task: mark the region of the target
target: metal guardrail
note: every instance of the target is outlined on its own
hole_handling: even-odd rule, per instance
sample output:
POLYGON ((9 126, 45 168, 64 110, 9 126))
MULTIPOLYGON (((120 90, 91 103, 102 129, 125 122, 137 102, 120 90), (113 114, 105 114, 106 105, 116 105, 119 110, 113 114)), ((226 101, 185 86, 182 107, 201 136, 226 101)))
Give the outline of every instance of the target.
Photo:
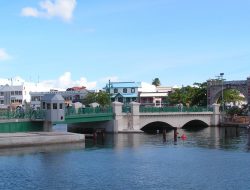
POLYGON ((199 107, 196 106, 192 107, 185 107, 181 108, 177 107, 140 107, 140 112, 142 113, 146 113, 151 112, 149 113, 162 112, 205 112, 212 111, 212 108, 203 107, 199 107))
POLYGON ((122 106, 122 112, 125 113, 131 113, 131 107, 129 106, 122 106))
POLYGON ((113 113, 113 110, 111 106, 107 106, 109 107, 94 107, 96 108, 89 107, 76 109, 74 108, 66 108, 65 111, 65 116, 82 115, 87 114, 91 114, 108 113, 113 113))
POLYGON ((0 110, 0 120, 13 119, 29 119, 33 120, 40 119, 44 119, 45 117, 45 112, 42 110, 35 110, 29 109, 27 110, 17 110, 13 111, 9 110, 0 110))

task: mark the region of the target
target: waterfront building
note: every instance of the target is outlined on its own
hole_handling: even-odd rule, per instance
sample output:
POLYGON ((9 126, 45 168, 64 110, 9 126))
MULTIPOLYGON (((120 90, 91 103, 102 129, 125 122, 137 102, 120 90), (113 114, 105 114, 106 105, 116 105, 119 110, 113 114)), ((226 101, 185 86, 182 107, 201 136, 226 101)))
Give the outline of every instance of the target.
POLYGON ((31 100, 30 104, 32 105, 30 106, 36 109, 41 107, 41 101, 43 96, 47 94, 59 94, 63 97, 65 101, 64 103, 67 105, 71 106, 73 104, 71 103, 82 102, 83 100, 87 95, 90 91, 88 90, 84 87, 71 87, 73 88, 69 88, 65 91, 51 90, 48 92, 30 92, 31 100))
POLYGON ((14 109, 18 106, 23 105, 25 100, 26 100, 29 95, 24 85, 19 85, 15 86, 6 84, 7 85, 1 85, 0 88, 0 108, 4 109, 8 108, 12 108, 14 109))
POLYGON ((104 88, 107 93, 110 93, 112 102, 116 101, 121 102, 125 104, 127 104, 133 101, 138 102, 139 98, 138 97, 138 88, 142 87, 140 82, 109 82, 111 83, 107 84, 106 85, 104 88))
POLYGON ((144 91, 139 92, 139 102, 144 106, 150 106, 161 107, 165 105, 166 99, 168 95, 172 90, 172 88, 170 87, 159 86, 155 88, 155 91, 151 92, 142 92, 144 91))

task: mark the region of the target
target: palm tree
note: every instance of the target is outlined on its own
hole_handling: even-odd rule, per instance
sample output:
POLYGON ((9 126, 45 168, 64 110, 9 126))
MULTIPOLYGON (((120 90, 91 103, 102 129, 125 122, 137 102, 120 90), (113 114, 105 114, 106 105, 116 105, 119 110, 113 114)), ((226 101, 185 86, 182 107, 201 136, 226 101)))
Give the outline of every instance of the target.
POLYGON ((159 78, 155 78, 154 80, 153 78, 152 85, 153 85, 157 86, 156 87, 161 85, 159 78))

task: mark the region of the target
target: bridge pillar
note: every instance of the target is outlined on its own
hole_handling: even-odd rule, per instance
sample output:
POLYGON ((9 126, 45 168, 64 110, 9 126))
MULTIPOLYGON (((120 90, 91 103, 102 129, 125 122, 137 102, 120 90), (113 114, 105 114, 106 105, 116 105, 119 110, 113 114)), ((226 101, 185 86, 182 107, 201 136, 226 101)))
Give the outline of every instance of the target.
POLYGON ((132 126, 133 130, 138 131, 140 131, 140 113, 139 111, 140 103, 135 102, 131 102, 130 104, 131 108, 132 120, 132 126))
POLYGON ((220 121, 220 113, 219 109, 220 105, 218 104, 214 104, 212 105, 213 107, 213 113, 211 121, 211 126, 215 126, 219 125, 220 121))
POLYGON ((118 102, 114 102, 112 103, 113 111, 115 116, 113 125, 113 132, 115 133, 119 133, 117 132, 122 130, 121 127, 123 126, 123 122, 122 107, 123 103, 118 102))

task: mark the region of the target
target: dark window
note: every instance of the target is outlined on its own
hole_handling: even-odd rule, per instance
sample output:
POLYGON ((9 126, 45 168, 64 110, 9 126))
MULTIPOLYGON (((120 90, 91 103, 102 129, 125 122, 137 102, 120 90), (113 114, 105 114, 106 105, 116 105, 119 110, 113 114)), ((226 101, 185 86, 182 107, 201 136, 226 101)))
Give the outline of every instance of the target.
POLYGON ((50 110, 51 108, 51 104, 49 103, 47 103, 47 110, 50 110))
POLYGON ((45 109, 45 105, 46 105, 44 101, 42 104, 42 108, 45 109))
POLYGON ((131 88, 131 93, 135 93, 135 88, 131 88))
POLYGON ((123 93, 127 93, 127 88, 123 88, 123 93))
POLYGON ((63 104, 61 102, 59 105, 59 109, 63 109, 63 104))
POLYGON ((1 92, 0 95, 3 96, 4 96, 4 92, 1 92))
POLYGON ((19 91, 19 95, 22 95, 22 91, 19 91))
POLYGON ((53 109, 57 109, 57 103, 53 103, 53 109))
POLYGON ((14 95, 14 91, 11 91, 11 95, 14 95))
POLYGON ((118 89, 116 87, 114 90, 114 93, 118 93, 118 89))

